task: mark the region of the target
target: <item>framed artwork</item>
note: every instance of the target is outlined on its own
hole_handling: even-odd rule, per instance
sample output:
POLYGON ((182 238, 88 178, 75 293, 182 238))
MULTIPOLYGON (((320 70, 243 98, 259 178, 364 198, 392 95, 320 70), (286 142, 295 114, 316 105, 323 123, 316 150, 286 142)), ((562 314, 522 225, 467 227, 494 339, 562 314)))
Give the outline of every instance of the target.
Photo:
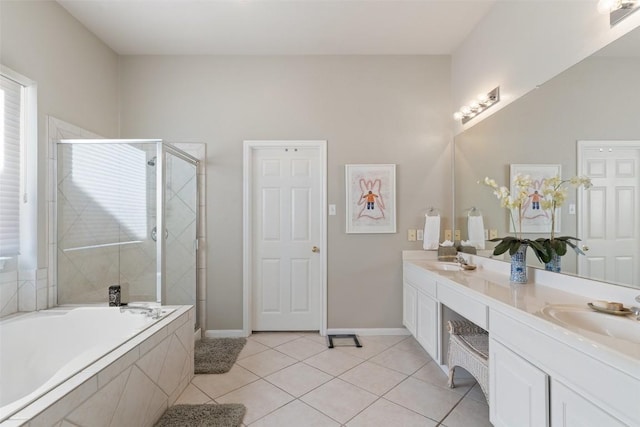
POLYGON ((346 233, 396 233, 396 215, 395 164, 346 164, 345 169, 346 197, 346 233))
MULTIPOLYGON (((522 233, 549 233, 551 228, 551 213, 547 210, 542 209, 540 201, 542 196, 540 196, 543 179, 557 176, 561 176, 561 164, 511 164, 510 167, 511 193, 514 194, 515 189, 514 182, 514 178, 517 174, 524 175, 528 175, 532 181, 531 186, 528 191, 529 197, 523 206, 524 210, 522 221, 522 233)), ((561 228, 560 225, 560 208, 556 208, 555 219, 555 228, 554 232, 559 233, 561 228)), ((515 232, 514 225, 510 220, 510 232, 515 232)), ((517 218, 517 212, 513 211, 514 218, 517 218)))

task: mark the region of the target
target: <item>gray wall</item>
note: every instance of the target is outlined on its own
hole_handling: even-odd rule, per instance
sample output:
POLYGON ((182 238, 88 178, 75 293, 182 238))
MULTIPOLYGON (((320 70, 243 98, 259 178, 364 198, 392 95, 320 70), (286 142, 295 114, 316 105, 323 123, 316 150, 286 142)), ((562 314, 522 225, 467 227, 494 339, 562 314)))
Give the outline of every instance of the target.
POLYGON ((46 181, 47 177, 46 152, 46 115, 50 115, 107 137, 118 137, 118 56, 55 2, 51 1, 4 1, 0 2, 0 63, 38 83, 38 147, 39 151, 38 170, 38 205, 38 267, 46 267, 46 181))
POLYGON ((401 326, 402 299, 401 254, 402 249, 419 249, 419 244, 406 242, 406 229, 421 227, 421 216, 429 205, 437 207, 450 219, 451 193, 451 148, 450 61, 448 57, 400 56, 231 57, 182 56, 169 57, 136 56, 121 58, 121 137, 132 138, 158 137, 174 141, 201 141, 207 144, 207 177, 208 329, 242 329, 242 141, 254 139, 311 139, 328 140, 328 203, 337 205, 338 215, 328 217, 328 327, 333 328, 385 328, 401 326), (345 163, 397 163, 397 194, 398 234, 346 235, 344 213, 344 167, 345 163))
MULTIPOLYGON (((456 151, 455 158, 456 215, 458 227, 466 230, 466 214, 463 210, 474 205, 484 211, 485 227, 499 229, 499 237, 508 233, 507 211, 499 207, 499 202, 487 187, 475 183, 487 176, 494 178, 501 184, 509 186, 509 164, 514 163, 544 163, 561 164, 563 178, 569 178, 576 175, 577 140, 638 140, 640 133, 637 104, 640 97, 640 88, 637 77, 640 73, 640 58, 631 58, 592 57, 581 62, 505 108, 455 138, 456 151)), ((576 236, 577 216, 568 214, 567 204, 576 202, 576 192, 571 190, 561 217, 561 235, 576 236)), ((563 259, 563 271, 576 272, 576 255, 571 251, 563 259)), ((532 254, 526 261, 535 260, 532 254)), ((542 235, 536 234, 529 236, 536 238, 542 235)))

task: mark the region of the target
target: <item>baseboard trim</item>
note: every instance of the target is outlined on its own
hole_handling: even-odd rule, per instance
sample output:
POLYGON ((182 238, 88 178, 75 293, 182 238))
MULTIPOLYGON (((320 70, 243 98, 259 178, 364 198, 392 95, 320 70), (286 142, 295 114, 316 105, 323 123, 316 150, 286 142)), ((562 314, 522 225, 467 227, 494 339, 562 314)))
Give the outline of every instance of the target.
POLYGON ((355 334, 360 336, 385 335, 410 335, 410 332, 405 328, 339 328, 327 328, 327 334, 330 335, 355 334))
POLYGON ((245 337, 244 330, 206 330, 204 333, 204 337, 209 338, 232 338, 245 337))

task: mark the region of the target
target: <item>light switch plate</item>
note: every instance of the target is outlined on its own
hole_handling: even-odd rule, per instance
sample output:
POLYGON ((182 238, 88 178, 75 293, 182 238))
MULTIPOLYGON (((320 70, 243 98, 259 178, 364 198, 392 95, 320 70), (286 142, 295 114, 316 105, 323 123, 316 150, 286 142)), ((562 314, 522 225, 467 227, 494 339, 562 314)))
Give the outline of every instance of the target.
POLYGON ((497 229, 490 229, 489 232, 489 239, 494 239, 498 237, 498 234, 497 229))
POLYGON ((417 236, 416 235, 416 229, 408 229, 407 237, 408 241, 416 241, 417 236))
POLYGON ((444 240, 452 241, 452 230, 444 230, 444 240))
POLYGON ((424 239, 424 233, 423 229, 418 229, 417 232, 417 240, 419 241, 423 241, 424 239))
POLYGON ((457 241, 460 241, 461 239, 461 231, 459 230, 455 230, 454 235, 455 239, 453 240, 457 241))
POLYGON ((336 205, 334 204, 330 204, 328 207, 329 212, 327 213, 331 216, 337 215, 336 214, 336 205))

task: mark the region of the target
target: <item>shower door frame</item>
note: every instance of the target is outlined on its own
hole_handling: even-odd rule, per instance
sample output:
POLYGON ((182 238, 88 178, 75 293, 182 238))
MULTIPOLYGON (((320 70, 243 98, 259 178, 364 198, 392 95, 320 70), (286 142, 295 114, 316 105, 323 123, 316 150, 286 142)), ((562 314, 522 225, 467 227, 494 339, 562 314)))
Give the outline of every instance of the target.
MULTIPOLYGON (((196 309, 196 327, 204 327, 198 324, 201 317, 198 305, 200 284, 198 270, 200 266, 198 253, 199 249, 200 222, 198 168, 200 161, 186 152, 162 140, 156 139, 119 139, 97 138, 65 138, 52 140, 54 155, 53 163, 57 162, 57 146, 67 144, 156 144, 156 230, 162 230, 166 229, 164 208, 165 198, 165 187, 166 165, 164 154, 169 153, 195 166, 196 170, 195 175, 196 184, 195 205, 196 222, 195 241, 195 284, 196 292, 194 305, 196 309)), ((164 233, 160 232, 161 240, 156 242, 156 303, 162 303, 164 282, 166 277, 165 242, 164 233)), ((54 199, 56 196, 58 175, 57 166, 52 166, 54 189, 52 188, 54 199)), ((56 276, 55 281, 57 294, 57 275, 58 265, 57 249, 51 251, 54 255, 56 276)), ((51 223, 57 224, 57 204, 51 223)), ((57 247, 57 229, 52 236, 53 242, 57 247)), ((57 296, 55 306, 57 304, 57 296)))

